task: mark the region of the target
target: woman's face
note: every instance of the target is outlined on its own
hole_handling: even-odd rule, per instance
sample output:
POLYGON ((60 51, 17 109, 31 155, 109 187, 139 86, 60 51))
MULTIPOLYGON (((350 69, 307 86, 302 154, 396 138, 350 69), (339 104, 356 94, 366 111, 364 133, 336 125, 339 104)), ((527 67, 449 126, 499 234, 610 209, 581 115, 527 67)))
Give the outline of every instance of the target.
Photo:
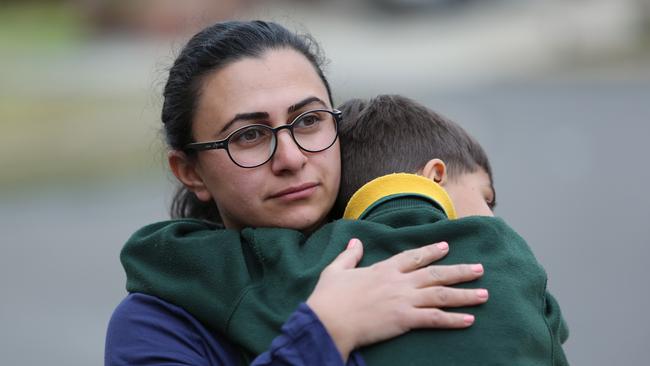
MULTIPOLYGON (((265 164, 255 168, 242 168, 234 164, 224 149, 199 152, 193 165, 200 184, 192 188, 198 198, 204 201, 213 200, 217 205, 225 226, 229 228, 239 229, 245 227, 281 227, 307 231, 315 229, 323 223, 337 195, 340 177, 340 153, 338 141, 327 150, 316 153, 305 152, 298 147, 287 130, 283 129, 277 134, 277 148, 272 159, 265 164)), ((266 124, 273 127, 289 123, 301 113, 311 109, 331 108, 326 88, 312 65, 303 55, 292 49, 267 50, 260 58, 243 58, 205 77, 201 88, 193 126, 193 138, 199 142, 223 139, 231 132, 243 126, 254 123, 266 124)))

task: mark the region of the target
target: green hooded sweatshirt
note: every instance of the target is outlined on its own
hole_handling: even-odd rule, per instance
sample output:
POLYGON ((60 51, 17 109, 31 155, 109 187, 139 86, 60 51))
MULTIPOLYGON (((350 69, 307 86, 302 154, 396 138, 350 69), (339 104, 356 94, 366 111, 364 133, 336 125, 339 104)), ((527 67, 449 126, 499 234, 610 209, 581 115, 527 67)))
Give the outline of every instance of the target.
POLYGON ((448 255, 435 264, 482 263, 486 271, 481 279, 456 287, 487 288, 490 294, 488 302, 479 306, 450 310, 475 314, 476 320, 472 327, 461 330, 432 329, 411 331, 401 336, 360 349, 367 365, 568 365, 561 345, 569 335, 556 300, 546 290, 547 276, 524 240, 500 218, 476 216, 454 219, 453 207, 444 189, 431 181, 423 185, 422 177, 400 174, 383 177, 367 184, 350 201, 345 214, 360 221, 343 219, 327 224, 308 237, 295 230, 272 228, 247 228, 240 231, 220 229, 209 223, 188 219, 167 221, 146 226, 134 234, 123 248, 121 259, 127 275, 127 291, 152 295, 182 307, 208 327, 221 333, 238 346, 247 361, 266 350, 284 322, 299 304, 307 299, 318 280, 320 273, 345 247, 351 238, 359 238, 364 244, 364 256, 359 266, 367 266, 405 250, 440 241, 448 241, 450 248, 448 255))

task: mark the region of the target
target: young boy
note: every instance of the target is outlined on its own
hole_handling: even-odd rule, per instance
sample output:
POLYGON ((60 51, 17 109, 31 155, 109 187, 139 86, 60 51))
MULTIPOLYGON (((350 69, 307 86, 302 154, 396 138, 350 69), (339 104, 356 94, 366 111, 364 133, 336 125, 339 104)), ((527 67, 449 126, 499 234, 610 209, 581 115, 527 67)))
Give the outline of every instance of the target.
POLYGON ((351 220, 338 220, 323 227, 307 238, 298 232, 284 229, 244 229, 239 237, 230 232, 208 230, 206 225, 187 220, 148 227, 135 234, 121 254, 128 278, 127 289, 132 292, 143 292, 160 297, 184 308, 204 323, 221 332, 252 355, 264 350, 294 308, 310 294, 322 270, 340 253, 342 245, 355 236, 366 244, 361 266, 368 265, 407 249, 442 240, 450 243, 451 251, 439 264, 482 262, 487 271, 481 279, 466 286, 488 288, 491 300, 479 307, 458 310, 475 314, 477 321, 466 330, 420 330, 362 349, 363 357, 369 365, 428 364, 455 365, 515 364, 534 365, 567 365, 561 345, 568 335, 556 302, 546 291, 546 275, 523 240, 500 219, 491 217, 495 199, 489 162, 481 146, 460 127, 412 101, 398 96, 381 96, 368 102, 354 100, 342 106, 345 121, 340 131, 343 173, 337 209, 351 220), (230 258, 215 258, 214 243, 236 243, 230 258), (204 258, 219 260, 218 265, 204 258), (408 172, 412 174, 390 174, 394 172, 408 172), (157 254, 160 260, 151 260, 157 254))

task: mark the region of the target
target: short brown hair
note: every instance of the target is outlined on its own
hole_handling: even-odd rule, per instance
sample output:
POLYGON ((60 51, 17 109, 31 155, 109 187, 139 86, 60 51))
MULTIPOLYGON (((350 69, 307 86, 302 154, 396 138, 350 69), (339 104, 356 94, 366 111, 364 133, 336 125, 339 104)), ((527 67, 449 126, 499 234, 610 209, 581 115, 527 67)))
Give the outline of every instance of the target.
POLYGON ((490 164, 486 154, 480 144, 460 126, 422 105, 408 98, 397 95, 380 95, 370 100, 354 99, 346 102, 338 108, 344 113, 339 132, 341 148, 342 169, 340 190, 336 205, 336 212, 341 213, 352 195, 367 182, 384 175, 398 172, 413 173, 421 169, 430 159, 438 158, 446 162, 449 179, 453 179, 463 173, 474 173, 481 167, 493 181, 490 164))

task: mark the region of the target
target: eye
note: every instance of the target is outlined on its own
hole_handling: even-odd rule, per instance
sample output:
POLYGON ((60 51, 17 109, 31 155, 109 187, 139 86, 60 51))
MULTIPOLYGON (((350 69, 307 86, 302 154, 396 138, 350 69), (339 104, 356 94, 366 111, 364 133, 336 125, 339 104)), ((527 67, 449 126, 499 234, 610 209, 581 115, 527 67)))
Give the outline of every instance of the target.
POLYGON ((294 124, 294 128, 305 129, 314 128, 318 126, 320 122, 322 122, 323 118, 320 113, 313 112, 315 113, 310 113, 303 116, 294 124))
POLYGON ((484 189, 484 191, 483 195, 486 203, 490 210, 494 210, 496 206, 495 193, 491 187, 488 187, 484 189))
POLYGON ((230 140, 231 143, 242 145, 250 145, 258 143, 266 139, 270 134, 269 130, 260 126, 249 126, 251 127, 244 128, 234 133, 230 140))
POLYGON ((496 206, 496 202, 494 196, 495 195, 490 194, 487 198, 486 196, 486 200, 487 206, 491 209, 489 210, 494 210, 496 206))
POLYGON ((255 129, 248 129, 239 136, 239 139, 243 141, 249 142, 254 141, 260 137, 260 131, 255 129))

